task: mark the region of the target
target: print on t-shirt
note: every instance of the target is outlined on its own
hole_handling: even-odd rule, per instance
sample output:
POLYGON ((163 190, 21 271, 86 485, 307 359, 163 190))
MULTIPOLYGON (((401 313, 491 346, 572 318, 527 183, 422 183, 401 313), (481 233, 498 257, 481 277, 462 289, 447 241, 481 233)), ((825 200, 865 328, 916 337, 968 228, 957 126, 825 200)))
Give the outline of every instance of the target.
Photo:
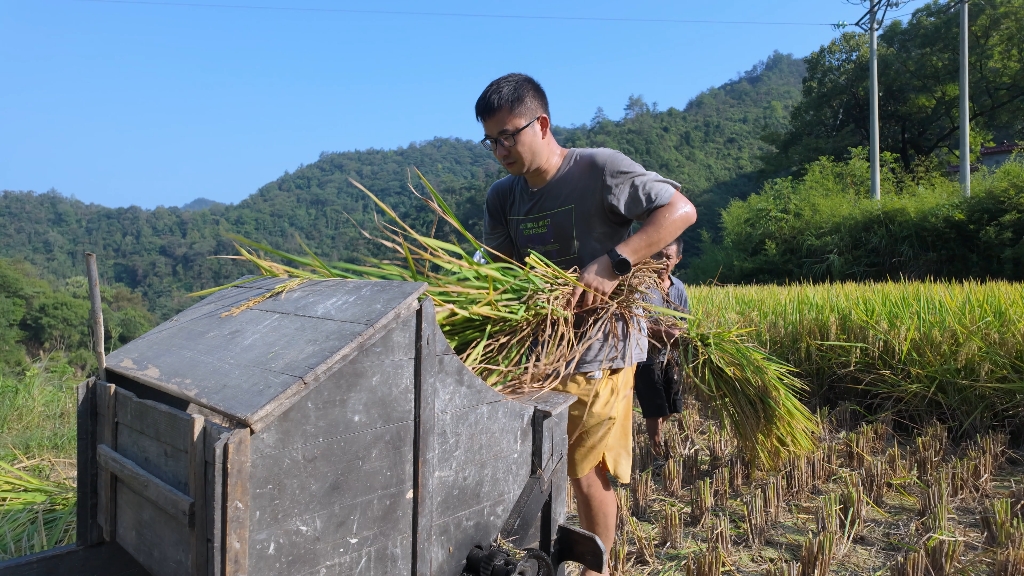
POLYGON ((531 216, 509 218, 509 229, 520 258, 524 258, 532 251, 536 252, 556 264, 568 259, 576 258, 577 248, 574 217, 574 204, 553 211, 531 216))

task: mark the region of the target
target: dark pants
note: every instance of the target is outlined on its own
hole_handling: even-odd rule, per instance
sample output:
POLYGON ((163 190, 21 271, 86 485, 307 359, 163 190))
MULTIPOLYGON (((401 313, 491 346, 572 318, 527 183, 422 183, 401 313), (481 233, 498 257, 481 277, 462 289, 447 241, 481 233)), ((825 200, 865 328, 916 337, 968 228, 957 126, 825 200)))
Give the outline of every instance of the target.
POLYGON ((635 374, 634 388, 644 419, 659 418, 682 412, 683 401, 677 368, 673 362, 659 363, 638 363, 635 374))

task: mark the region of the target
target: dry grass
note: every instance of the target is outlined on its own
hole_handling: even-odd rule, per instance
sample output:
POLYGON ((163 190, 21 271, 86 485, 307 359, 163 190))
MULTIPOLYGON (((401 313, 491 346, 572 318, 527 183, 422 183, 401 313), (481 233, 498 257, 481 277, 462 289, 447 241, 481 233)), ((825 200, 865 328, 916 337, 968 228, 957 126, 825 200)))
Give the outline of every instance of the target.
MULTIPOLYGON (((672 456, 659 477, 646 468, 637 469, 632 484, 616 487, 626 510, 621 513, 612 574, 627 576, 674 574, 790 576, 886 574, 894 576, 972 574, 1021 575, 1024 568, 1024 492, 1019 459, 1007 464, 1006 436, 993 432, 963 443, 951 442, 944 427, 933 424, 908 435, 894 433, 888 418, 857 425, 845 409, 821 413, 825 438, 817 451, 788 459, 780 471, 757 465, 733 475, 737 445, 713 416, 689 400, 684 415, 676 415, 664 431, 672 456), (692 474, 682 474, 684 459, 694 462, 692 474), (989 470, 981 484, 978 470, 989 470), (723 473, 730 481, 715 481, 723 473)), ((648 442, 638 414, 634 429, 634 446, 642 453, 648 442)))

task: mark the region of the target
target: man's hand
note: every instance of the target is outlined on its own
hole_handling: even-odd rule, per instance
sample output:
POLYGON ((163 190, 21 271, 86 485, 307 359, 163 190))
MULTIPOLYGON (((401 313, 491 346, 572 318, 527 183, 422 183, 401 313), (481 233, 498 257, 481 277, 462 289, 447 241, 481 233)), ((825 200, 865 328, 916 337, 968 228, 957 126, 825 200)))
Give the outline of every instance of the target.
POLYGON ((596 305, 600 299, 606 299, 619 283, 620 277, 613 271, 610 258, 606 255, 602 255, 582 270, 579 276, 579 281, 586 289, 578 287, 572 293, 570 304, 570 310, 584 310, 596 305))
POLYGON ((648 321, 648 327, 649 335, 656 341, 666 346, 670 344, 681 332, 680 326, 674 323, 665 323, 657 321, 648 321))

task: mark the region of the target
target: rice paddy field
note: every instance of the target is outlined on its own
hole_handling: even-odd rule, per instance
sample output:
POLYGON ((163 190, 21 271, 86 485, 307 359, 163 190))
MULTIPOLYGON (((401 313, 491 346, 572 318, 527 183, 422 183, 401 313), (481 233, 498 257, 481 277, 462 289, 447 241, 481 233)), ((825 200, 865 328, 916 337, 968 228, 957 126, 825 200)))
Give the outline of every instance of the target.
POLYGON ((953 436, 966 439, 995 427, 1020 431, 1024 414, 1024 284, 997 282, 920 282, 852 283, 778 286, 692 287, 689 292, 695 314, 702 321, 717 325, 749 327, 748 337, 771 354, 796 368, 801 378, 811 386, 811 406, 835 405, 840 401, 852 401, 867 414, 891 414, 898 422, 922 426, 935 419, 949 425, 953 436))
MULTIPOLYGON (((667 425, 668 461, 656 468, 639 413, 635 414, 634 471, 630 484, 616 487, 620 502, 619 540, 611 552, 613 573, 624 575, 673 574, 709 575, 720 574, 794 575, 855 574, 919 575, 960 574, 1024 575, 1024 464, 1020 452, 1024 413, 1024 291, 1019 283, 900 283, 722 287, 694 287, 689 291, 696 322, 724 328, 745 327, 745 337, 795 368, 795 375, 809 385, 806 402, 821 424, 817 448, 776 462, 752 462, 732 433, 705 407, 694 401, 667 425)), ((74 472, 67 464, 74 454, 74 377, 42 369, 23 377, 0 379, 0 455, 18 468, 0 470, 0 559, 44 548, 71 534, 74 472)))
POLYGON ((1020 450, 1024 397, 1024 291, 1018 283, 903 283, 766 286, 692 287, 690 296, 697 322, 749 328, 748 337, 773 355, 791 364, 809 387, 808 402, 822 424, 818 449, 773 465, 752 464, 706 407, 693 401, 666 426, 667 464, 657 467, 638 411, 634 418, 634 469, 630 484, 615 487, 620 501, 617 543, 611 552, 613 575, 711 575, 820 576, 826 574, 882 574, 894 576, 962 574, 1024 575, 1024 461, 1020 450))

